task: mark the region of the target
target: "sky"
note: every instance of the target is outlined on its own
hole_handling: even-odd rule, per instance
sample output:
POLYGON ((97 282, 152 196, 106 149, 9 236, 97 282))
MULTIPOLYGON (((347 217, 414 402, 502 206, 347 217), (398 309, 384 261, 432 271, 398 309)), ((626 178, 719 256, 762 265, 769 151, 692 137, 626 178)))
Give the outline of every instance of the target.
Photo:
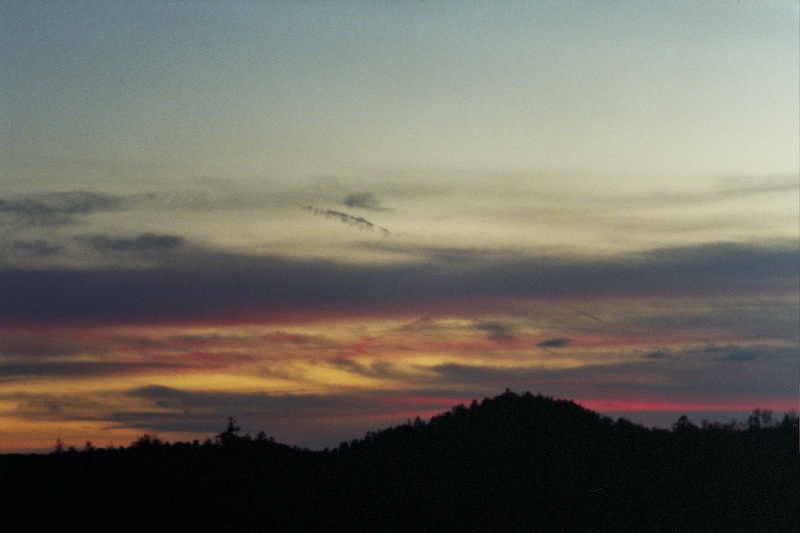
POLYGON ((69 445, 127 445, 146 432, 170 441, 207 438, 225 429, 230 416, 250 435, 262 430, 280 442, 316 450, 510 390, 570 399, 605 415, 666 428, 684 414, 695 422, 744 420, 755 407, 782 413, 797 409, 800 366, 800 6, 797 0, 752 1, 596 2, 345 2, 1 1, 0 13, 0 453, 46 451, 60 438, 69 445))

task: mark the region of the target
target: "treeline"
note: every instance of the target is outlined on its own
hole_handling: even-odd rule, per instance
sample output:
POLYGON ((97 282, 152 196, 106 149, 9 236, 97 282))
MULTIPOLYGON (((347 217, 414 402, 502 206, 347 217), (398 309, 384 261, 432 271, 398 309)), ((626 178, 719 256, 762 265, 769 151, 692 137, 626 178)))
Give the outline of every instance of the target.
POLYGON ((0 455, 0 517, 6 531, 517 531, 800 531, 800 456, 798 452, 798 417, 792 413, 776 419, 769 411, 755 411, 746 424, 692 423, 682 416, 670 430, 649 429, 622 419, 615 421, 564 400, 507 391, 498 397, 457 407, 424 423, 420 418, 317 453, 280 444, 264 435, 242 435, 231 418, 226 431, 204 441, 168 443, 146 434, 126 448, 96 448, 88 443, 80 450, 58 443, 50 455, 0 455))

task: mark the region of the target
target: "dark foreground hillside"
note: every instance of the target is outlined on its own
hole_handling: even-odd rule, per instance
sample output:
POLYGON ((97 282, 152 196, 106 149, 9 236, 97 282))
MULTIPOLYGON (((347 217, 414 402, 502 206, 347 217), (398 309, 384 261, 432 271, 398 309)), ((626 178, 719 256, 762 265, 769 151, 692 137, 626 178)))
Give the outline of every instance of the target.
POLYGON ((0 455, 0 527, 5 531, 618 531, 800 531, 800 464, 797 416, 786 416, 781 422, 764 424, 755 416, 747 428, 712 424, 700 428, 681 418, 672 431, 647 429, 624 420, 612 421, 570 402, 508 392, 497 397, 456 408, 427 422, 418 421, 371 434, 331 451, 315 452, 288 447, 262 437, 240 437, 233 423, 212 442, 166 444, 146 435, 126 449, 63 450, 49 455, 0 455))

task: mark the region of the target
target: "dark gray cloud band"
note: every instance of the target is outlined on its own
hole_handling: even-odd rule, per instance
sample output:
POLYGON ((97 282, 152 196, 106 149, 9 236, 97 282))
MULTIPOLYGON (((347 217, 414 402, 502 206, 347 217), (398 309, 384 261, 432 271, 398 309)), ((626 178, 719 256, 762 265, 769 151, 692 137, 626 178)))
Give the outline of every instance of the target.
POLYGON ((78 237, 77 240, 85 243, 95 250, 103 252, 129 252, 139 253, 151 251, 162 251, 174 249, 181 246, 185 240, 180 236, 172 235, 162 235, 149 233, 145 233, 132 238, 112 238, 102 235, 78 237))
POLYGON ((795 247, 721 244, 659 250, 594 260, 565 257, 512 257, 463 250, 456 254, 433 250, 425 260, 394 265, 337 263, 319 260, 293 260, 277 257, 240 255, 189 248, 178 237, 152 237, 121 241, 105 240, 95 243, 102 248, 121 248, 134 252, 166 247, 175 250, 149 269, 113 267, 80 270, 7 268, 0 271, 0 323, 54 321, 77 322, 244 319, 264 319, 265 313, 315 309, 368 309, 423 304, 441 304, 472 299, 538 298, 565 301, 589 297, 662 297, 769 293, 774 294, 799 293, 800 252, 795 247))

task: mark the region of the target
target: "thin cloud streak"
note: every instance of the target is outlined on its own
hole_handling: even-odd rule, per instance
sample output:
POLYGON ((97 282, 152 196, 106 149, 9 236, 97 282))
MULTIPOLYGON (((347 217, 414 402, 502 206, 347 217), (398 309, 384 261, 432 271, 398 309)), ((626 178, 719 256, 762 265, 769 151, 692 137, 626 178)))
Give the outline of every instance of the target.
POLYGON ((150 233, 144 233, 132 238, 112 238, 101 235, 78 237, 76 239, 87 244, 92 248, 98 251, 105 252, 116 252, 139 253, 151 251, 161 251, 174 249, 183 245, 183 237, 175 235, 161 235, 150 233))
POLYGON ((377 229, 381 231, 385 235, 389 235, 389 231, 385 228, 379 227, 362 217, 348 214, 340 211, 329 209, 322 209, 311 206, 306 206, 305 210, 310 211, 314 214, 337 219, 344 223, 357 228, 370 230, 377 229))

